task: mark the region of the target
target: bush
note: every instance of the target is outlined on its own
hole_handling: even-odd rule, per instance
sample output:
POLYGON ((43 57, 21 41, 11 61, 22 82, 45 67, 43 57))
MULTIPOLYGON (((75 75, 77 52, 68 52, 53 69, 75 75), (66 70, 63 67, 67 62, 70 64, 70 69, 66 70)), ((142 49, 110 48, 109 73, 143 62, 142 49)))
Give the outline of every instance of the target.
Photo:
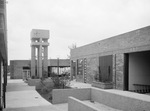
POLYGON ((52 76, 51 77, 53 81, 54 85, 54 87, 58 88, 62 88, 69 87, 70 83, 70 79, 69 75, 71 75, 67 72, 62 73, 64 74, 59 75, 53 74, 55 73, 51 74, 52 76))
POLYGON ((36 87, 36 89, 40 90, 42 94, 43 93, 48 93, 53 89, 54 85, 53 81, 50 77, 49 79, 46 71, 44 71, 42 75, 41 81, 40 82, 36 87))
POLYGON ((45 76, 42 77, 40 82, 36 87, 36 89, 41 96, 47 100, 47 101, 52 102, 52 90, 55 89, 65 88, 69 88, 70 82, 70 74, 68 72, 64 72, 62 75, 58 75, 54 73, 51 74, 51 77, 47 78, 45 78, 45 76))
POLYGON ((51 78, 47 78, 45 79, 40 81, 40 85, 39 83, 40 88, 38 89, 40 89, 42 93, 47 93, 51 92, 54 87, 54 84, 52 79, 51 78))
POLYGON ((36 89, 42 91, 40 92, 44 94, 49 93, 53 90, 51 89, 60 88, 66 88, 67 87, 68 88, 70 84, 70 74, 68 72, 64 72, 64 73, 60 75, 56 75, 55 73, 51 74, 51 78, 47 78, 47 72, 44 72, 44 73, 39 84, 36 86, 36 89))
POLYGON ((31 79, 38 79, 38 77, 36 76, 32 76, 31 79))

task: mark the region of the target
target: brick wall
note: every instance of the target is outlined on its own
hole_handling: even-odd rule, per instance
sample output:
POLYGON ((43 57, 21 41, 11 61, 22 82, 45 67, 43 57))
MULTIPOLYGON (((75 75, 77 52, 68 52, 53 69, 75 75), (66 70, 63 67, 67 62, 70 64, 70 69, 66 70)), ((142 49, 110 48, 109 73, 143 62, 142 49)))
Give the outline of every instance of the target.
POLYGON ((99 58, 97 57, 90 57, 92 58, 87 58, 87 83, 92 83, 92 82, 94 79, 95 72, 96 74, 98 71, 99 62, 99 58))
POLYGON ((81 58, 97 55, 97 54, 99 55, 103 53, 104 54, 109 55, 117 53, 133 52, 145 50, 149 50, 150 48, 150 26, 146 27, 136 30, 123 34, 116 36, 103 40, 96 42, 83 46, 76 48, 71 50, 71 59, 81 58))
POLYGON ((80 58, 80 60, 79 58, 77 62, 78 66, 77 74, 76 78, 78 82, 84 82, 83 73, 84 68, 83 67, 83 58, 80 58), (82 61, 82 62, 81 63, 81 61, 82 61), (82 66, 82 67, 81 68, 81 66, 82 66))
POLYGON ((116 54, 116 88, 119 89, 123 90, 123 85, 124 79, 123 81, 124 75, 124 54, 116 54))
POLYGON ((120 89, 123 90, 124 82, 124 53, 129 53, 134 52, 145 51, 150 50, 150 26, 146 27, 133 31, 123 34, 113 37, 103 40, 93 43, 80 47, 76 48, 71 50, 71 60, 76 60, 80 58, 87 58, 87 82, 90 83, 93 81, 94 75, 97 70, 98 72, 99 61, 99 57, 102 56, 109 55, 113 55, 113 78, 114 88, 120 89))
POLYGON ((14 64, 14 61, 10 61, 10 78, 13 79, 14 71, 14 66, 13 68, 14 64))
MULTIPOLYGON (((89 58, 85 58, 87 59, 86 72, 86 83, 92 83, 92 82, 94 78, 95 73, 98 72, 99 61, 99 57, 93 57, 89 58)), ((81 75, 82 74, 77 74, 76 79, 78 82, 84 82, 84 75, 83 74, 81 75)), ((79 62, 81 59, 78 59, 79 62)))
POLYGON ((24 66, 29 66, 30 62, 30 60, 11 60, 10 63, 10 78, 13 79, 22 79, 23 69, 24 66))

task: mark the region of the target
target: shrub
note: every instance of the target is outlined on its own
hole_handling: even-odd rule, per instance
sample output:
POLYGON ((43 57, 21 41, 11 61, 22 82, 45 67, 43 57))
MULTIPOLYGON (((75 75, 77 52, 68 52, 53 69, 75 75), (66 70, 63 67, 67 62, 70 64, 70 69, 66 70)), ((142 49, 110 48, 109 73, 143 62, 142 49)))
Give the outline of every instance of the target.
POLYGON ((47 93, 51 92, 54 87, 54 84, 52 79, 51 78, 47 78, 45 79, 40 81, 40 84, 39 84, 41 88, 41 92, 43 93, 47 93))
POLYGON ((58 88, 62 88, 69 87, 70 83, 70 74, 67 72, 62 73, 61 75, 57 75, 53 73, 51 77, 53 81, 55 87, 58 88))

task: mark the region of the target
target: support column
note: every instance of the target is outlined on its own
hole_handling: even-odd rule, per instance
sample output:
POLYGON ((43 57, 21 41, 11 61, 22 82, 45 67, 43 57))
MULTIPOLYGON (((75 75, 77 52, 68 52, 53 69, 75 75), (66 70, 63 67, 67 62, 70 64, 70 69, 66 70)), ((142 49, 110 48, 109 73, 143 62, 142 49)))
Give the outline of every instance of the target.
POLYGON ((6 108, 6 92, 7 78, 7 61, 4 61, 4 80, 3 89, 4 87, 3 94, 3 98, 4 108, 6 108))
POLYGON ((70 80, 73 80, 73 62, 74 61, 70 60, 70 80))
POLYGON ((75 77, 77 81, 78 69, 78 58, 76 61, 75 73, 75 77))
POLYGON ((35 58, 37 58, 36 62, 37 68, 36 67, 37 71, 37 77, 39 77, 39 45, 37 48, 37 57, 35 58))
POLYGON ((59 58, 57 58, 57 75, 59 75, 59 58))
POLYGON ((0 55, 0 109, 4 108, 3 107, 2 96, 2 89, 3 91, 2 86, 2 62, 1 64, 2 60, 0 55))
POLYGON ((31 48, 31 55, 32 53, 31 60, 31 77, 34 76, 35 76, 35 47, 33 45, 31 48))
MULTIPOLYGON (((39 67, 39 76, 41 79, 42 75, 42 45, 40 45, 39 48, 39 65, 38 63, 39 67)), ((42 42, 42 39, 40 37, 40 42, 42 42)))
POLYGON ((44 65, 43 63, 44 67, 44 71, 48 72, 48 47, 46 47, 48 46, 44 47, 44 65))

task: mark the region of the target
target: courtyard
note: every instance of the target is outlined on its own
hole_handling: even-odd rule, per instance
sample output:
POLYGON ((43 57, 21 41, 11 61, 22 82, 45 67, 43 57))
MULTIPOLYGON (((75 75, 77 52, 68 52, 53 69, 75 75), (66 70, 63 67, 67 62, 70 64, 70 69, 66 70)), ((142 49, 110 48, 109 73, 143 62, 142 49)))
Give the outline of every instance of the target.
POLYGON ((59 0, 55 1, 51 0, 24 0, 0 0, 0 111, 150 111, 150 67, 150 14, 150 0, 118 0, 114 1, 104 0, 59 0))
MULTIPOLYGON (((35 86, 29 86, 21 79, 12 79, 14 80, 8 78, 8 82, 6 96, 6 107, 5 111, 42 111, 40 110, 47 111, 68 111, 68 103, 54 104, 51 103, 47 101, 39 95, 37 91, 35 90, 35 86)), ((94 103, 87 100, 84 101, 84 102, 89 105, 91 105, 101 110, 102 111, 121 111, 116 109, 115 109, 99 103, 98 102, 94 102, 94 103)), ((90 84, 86 84, 73 81, 71 83, 72 88, 76 89, 85 88, 90 88, 91 86, 90 84)))

